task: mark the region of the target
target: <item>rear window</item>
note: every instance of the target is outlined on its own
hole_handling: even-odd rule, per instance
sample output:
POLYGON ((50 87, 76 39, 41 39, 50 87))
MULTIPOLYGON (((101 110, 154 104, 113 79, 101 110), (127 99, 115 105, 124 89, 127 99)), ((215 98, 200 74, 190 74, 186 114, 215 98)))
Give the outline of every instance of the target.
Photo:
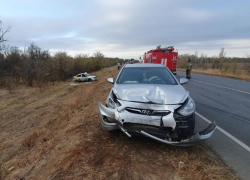
POLYGON ((164 67, 153 67, 149 68, 139 67, 134 67, 130 68, 123 68, 123 69, 118 78, 116 83, 119 84, 159 84, 176 85, 178 84, 171 73, 164 67))

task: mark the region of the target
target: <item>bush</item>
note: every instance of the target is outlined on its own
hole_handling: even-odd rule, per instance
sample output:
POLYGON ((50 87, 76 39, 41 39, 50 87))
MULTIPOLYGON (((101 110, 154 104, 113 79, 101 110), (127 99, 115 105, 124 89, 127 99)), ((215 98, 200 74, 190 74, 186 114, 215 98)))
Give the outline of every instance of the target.
POLYGON ((85 55, 79 55, 74 58, 68 55, 66 52, 62 51, 57 52, 54 56, 51 56, 48 50, 43 50, 32 42, 27 49, 21 50, 16 47, 11 47, 10 49, 6 49, 6 55, 0 53, 0 86, 8 88, 11 92, 13 85, 12 83, 24 83, 28 86, 32 87, 35 86, 41 89, 46 83, 50 82, 54 85, 54 81, 64 81, 69 78, 77 74, 82 72, 86 72, 90 73, 94 71, 97 71, 103 68, 112 66, 117 65, 118 62, 123 62, 123 59, 115 58, 111 58, 105 57, 100 51, 96 51, 92 58, 85 55))

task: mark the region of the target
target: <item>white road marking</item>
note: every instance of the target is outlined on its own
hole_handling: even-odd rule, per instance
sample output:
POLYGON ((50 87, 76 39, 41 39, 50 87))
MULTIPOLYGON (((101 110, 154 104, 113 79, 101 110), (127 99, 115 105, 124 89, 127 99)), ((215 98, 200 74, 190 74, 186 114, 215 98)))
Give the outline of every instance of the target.
POLYGON ((200 83, 202 83, 211 85, 216 86, 227 89, 235 91, 246 94, 249 94, 250 96, 250 92, 247 92, 235 89, 223 86, 222 86, 215 84, 201 81, 192 79, 192 81, 202 82, 200 83))
MULTIPOLYGON (((217 129, 228 137, 239 145, 245 149, 250 153, 250 147, 243 143, 239 140, 233 136, 229 133, 225 131, 225 130, 218 126, 216 126, 217 129)), ((205 121, 209 123, 210 123, 212 122, 197 112, 195 112, 195 114, 205 121)))

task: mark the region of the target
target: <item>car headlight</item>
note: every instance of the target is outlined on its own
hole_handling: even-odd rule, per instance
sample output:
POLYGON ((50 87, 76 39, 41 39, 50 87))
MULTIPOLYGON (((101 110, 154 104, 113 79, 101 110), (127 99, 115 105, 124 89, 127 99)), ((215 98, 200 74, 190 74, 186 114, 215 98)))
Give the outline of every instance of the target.
POLYGON ((109 106, 107 107, 110 107, 114 109, 116 107, 115 103, 112 98, 109 98, 108 101, 107 105, 109 106))
POLYGON ((184 116, 188 116, 192 114, 195 110, 195 104, 192 98, 190 97, 189 96, 187 103, 181 107, 178 111, 178 113, 184 116))
POLYGON ((115 101, 111 98, 109 96, 107 103, 108 107, 112 108, 113 109, 122 105, 121 104, 119 101, 119 100, 116 99, 115 101))

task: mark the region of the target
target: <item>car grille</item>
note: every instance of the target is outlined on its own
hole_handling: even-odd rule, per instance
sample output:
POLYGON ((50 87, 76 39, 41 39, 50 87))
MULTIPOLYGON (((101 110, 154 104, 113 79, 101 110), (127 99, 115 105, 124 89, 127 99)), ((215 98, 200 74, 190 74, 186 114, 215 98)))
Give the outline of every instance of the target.
POLYGON ((154 126, 142 124, 126 123, 124 123, 123 126, 129 133, 134 133, 142 131, 144 131, 148 133, 163 139, 167 137, 167 136, 172 130, 172 128, 170 127, 164 127, 154 126))
POLYGON ((128 112, 138 114, 144 115, 157 116, 164 116, 170 114, 170 111, 164 110, 154 110, 146 109, 132 108, 128 107, 126 108, 125 108, 128 112))

